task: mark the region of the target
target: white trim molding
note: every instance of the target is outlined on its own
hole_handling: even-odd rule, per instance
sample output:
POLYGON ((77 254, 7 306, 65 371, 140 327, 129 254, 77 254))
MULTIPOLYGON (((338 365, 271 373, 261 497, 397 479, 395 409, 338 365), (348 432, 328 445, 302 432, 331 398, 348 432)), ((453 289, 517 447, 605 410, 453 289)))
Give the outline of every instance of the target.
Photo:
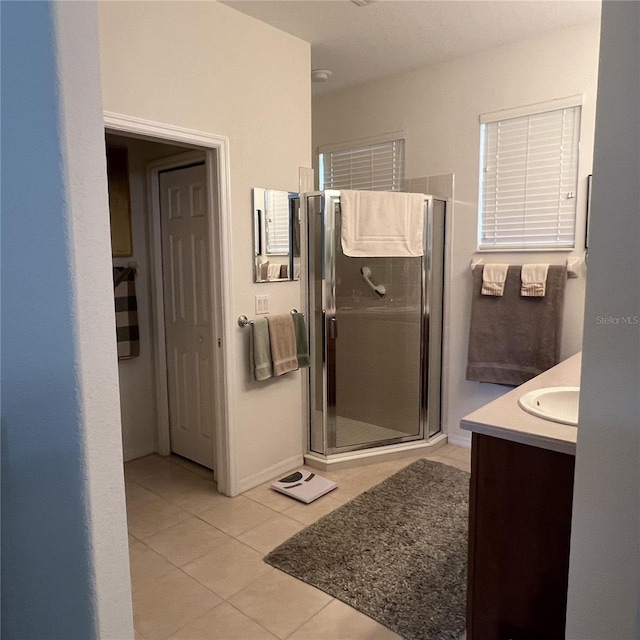
POLYGON ((540 103, 530 104, 483 114, 478 117, 481 124, 519 117, 526 116, 578 106, 582 106, 584 101, 584 96, 581 94, 570 96, 540 103))
POLYGON ((259 473, 243 478, 239 484, 238 489, 238 493, 242 493, 274 478, 282 474, 290 473, 291 469, 302 466, 305 462, 302 452, 301 454, 291 457, 267 468, 259 473))
MULTIPOLYGON (((176 142, 200 148, 205 155, 210 189, 210 211, 215 212, 210 227, 210 237, 212 252, 212 297, 215 307, 222 310, 214 319, 215 329, 220 348, 215 349, 215 366, 217 382, 215 391, 216 401, 215 469, 219 492, 228 495, 238 495, 238 476, 236 446, 232 428, 233 402, 235 383, 235 360, 233 352, 233 330, 231 285, 232 255, 229 141, 227 137, 111 112, 104 111, 104 125, 107 130, 157 142, 176 142)), ((160 425, 159 440, 160 451, 166 454, 168 447, 168 423, 160 425)), ((155 246, 151 244, 155 266, 157 261, 155 246)), ((162 394, 157 399, 159 407, 162 402, 162 394)), ((156 291, 158 285, 154 282, 152 291, 156 291)), ((157 389, 157 393, 166 394, 166 385, 163 392, 157 389)), ((154 304, 157 313, 157 299, 154 304)), ((156 332, 156 342, 160 338, 156 332)), ((159 353, 156 345, 156 358, 159 353)))

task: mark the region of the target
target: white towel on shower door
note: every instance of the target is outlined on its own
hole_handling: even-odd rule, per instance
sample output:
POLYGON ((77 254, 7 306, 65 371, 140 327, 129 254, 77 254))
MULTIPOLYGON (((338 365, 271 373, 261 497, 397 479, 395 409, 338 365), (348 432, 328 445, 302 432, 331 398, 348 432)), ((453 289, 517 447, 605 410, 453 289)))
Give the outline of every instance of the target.
POLYGON ((342 249, 345 255, 352 257, 407 257, 424 255, 424 212, 425 198, 423 194, 371 191, 356 191, 340 190, 341 214, 341 233, 342 249))

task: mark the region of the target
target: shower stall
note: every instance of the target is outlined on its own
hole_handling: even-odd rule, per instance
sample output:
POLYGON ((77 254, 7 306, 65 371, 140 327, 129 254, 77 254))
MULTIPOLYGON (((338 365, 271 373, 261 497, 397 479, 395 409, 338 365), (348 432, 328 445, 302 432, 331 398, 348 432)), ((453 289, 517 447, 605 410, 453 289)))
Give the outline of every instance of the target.
POLYGON ((309 447, 311 455, 322 458, 389 445, 427 441, 440 433, 440 397, 442 353, 442 315, 446 202, 425 195, 424 252, 423 257, 348 257, 342 252, 340 237, 341 214, 339 190, 305 194, 307 238, 307 282, 311 361, 309 381, 309 447))

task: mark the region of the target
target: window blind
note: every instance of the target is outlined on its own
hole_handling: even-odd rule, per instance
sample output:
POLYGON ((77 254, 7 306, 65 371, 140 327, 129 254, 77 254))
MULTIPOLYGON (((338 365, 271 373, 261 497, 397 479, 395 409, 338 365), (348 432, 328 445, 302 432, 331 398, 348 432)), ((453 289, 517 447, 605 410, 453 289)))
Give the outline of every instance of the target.
POLYGON ((481 124, 481 155, 479 249, 520 249, 573 248, 575 243, 576 197, 580 120, 580 105, 481 124))
POLYGON ((270 189, 265 191, 266 230, 266 254, 288 254, 289 250, 289 200, 288 193, 284 191, 279 191, 270 189))
POLYGON ((364 190, 403 191, 404 169, 404 139, 390 141, 371 144, 363 147, 321 152, 320 157, 321 169, 320 173, 322 181, 320 189, 343 189, 364 190))

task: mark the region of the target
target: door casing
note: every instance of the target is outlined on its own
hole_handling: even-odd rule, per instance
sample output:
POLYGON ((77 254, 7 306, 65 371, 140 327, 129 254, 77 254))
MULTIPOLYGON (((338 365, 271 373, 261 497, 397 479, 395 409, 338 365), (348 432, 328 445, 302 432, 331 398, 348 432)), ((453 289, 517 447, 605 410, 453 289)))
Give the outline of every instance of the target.
POLYGON ((229 427, 232 420, 232 402, 235 368, 232 350, 233 340, 229 309, 232 301, 230 282, 232 252, 231 245, 230 191, 229 170, 229 140, 225 137, 104 111, 104 123, 107 131, 158 142, 178 142, 202 149, 174 156, 170 160, 160 160, 148 164, 149 220, 149 245, 151 273, 153 348, 156 377, 155 381, 158 437, 158 453, 169 456, 170 446, 162 271, 162 258, 160 228, 159 175, 160 171, 192 163, 204 156, 208 183, 209 236, 211 251, 212 315, 213 373, 214 383, 212 391, 215 397, 215 474, 219 492, 235 496, 238 492, 238 480, 233 432, 229 427))

